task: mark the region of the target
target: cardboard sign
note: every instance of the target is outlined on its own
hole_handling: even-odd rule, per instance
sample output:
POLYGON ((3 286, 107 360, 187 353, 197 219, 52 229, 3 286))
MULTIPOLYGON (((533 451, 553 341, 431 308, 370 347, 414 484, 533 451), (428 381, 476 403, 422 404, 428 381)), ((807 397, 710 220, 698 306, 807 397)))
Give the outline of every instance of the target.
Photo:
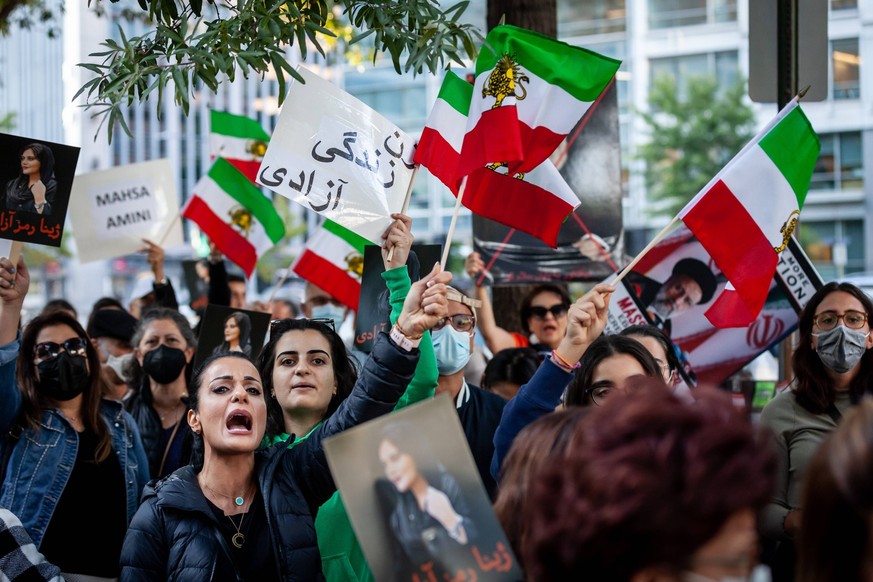
POLYGON ((407 582, 431 580, 517 581, 524 577, 495 515, 479 476, 451 399, 445 394, 343 432, 326 440, 324 445, 328 461, 353 527, 374 577, 379 582, 407 582), (461 518, 457 526, 449 530, 426 508, 447 505, 449 511, 461 518), (439 503, 421 505, 408 484, 424 479, 429 487, 427 495, 438 497, 439 503))
POLYGON ((381 243, 381 236, 392 222, 391 213, 400 212, 413 171, 414 140, 374 110, 356 98, 303 67, 297 67, 306 84, 293 81, 258 174, 258 183, 338 223, 375 244, 381 243))
POLYGON ((194 370, 198 369, 204 360, 211 355, 229 351, 239 351, 245 353, 252 360, 256 359, 264 345, 270 323, 271 314, 262 312, 232 308, 225 306, 209 304, 201 321, 201 328, 194 360, 194 370))
POLYGON ((80 148, 0 133, 0 151, 5 153, 0 162, 0 238, 60 247, 68 205, 80 148), (44 190, 42 197, 35 190, 44 190))
MULTIPOLYGON (((384 313, 380 301, 382 293, 388 291, 381 274, 385 271, 381 253, 381 247, 374 245, 367 245, 365 249, 359 308, 356 319, 354 345, 355 349, 368 353, 372 350, 375 339, 380 331, 388 331, 390 311, 384 313)), ((440 260, 441 245, 427 244, 413 244, 407 267, 412 283, 419 279, 422 272, 427 274, 436 262, 440 260)))
POLYGON ((73 191, 76 202, 69 211, 75 234, 79 259, 82 263, 134 253, 143 247, 142 239, 148 239, 164 247, 183 245, 181 221, 175 219, 179 214, 177 189, 169 160, 163 159, 118 167, 78 176, 73 191))
POLYGON ((494 280, 484 279, 481 284, 529 284, 546 282, 597 281, 615 272, 612 265, 622 263, 623 237, 621 178, 617 93, 614 83, 604 94, 600 103, 587 120, 583 119, 552 157, 565 180, 582 203, 567 219, 559 231, 557 250, 537 238, 473 214, 473 246, 480 254, 494 280))

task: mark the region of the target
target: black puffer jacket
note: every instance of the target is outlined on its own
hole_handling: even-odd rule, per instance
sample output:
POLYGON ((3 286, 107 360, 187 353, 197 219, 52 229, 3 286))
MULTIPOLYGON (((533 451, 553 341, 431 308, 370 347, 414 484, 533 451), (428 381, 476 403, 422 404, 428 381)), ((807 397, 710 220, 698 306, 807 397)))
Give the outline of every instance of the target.
MULTIPOLYGON (((420 351, 406 352, 397 347, 382 333, 365 365, 352 393, 328 419, 306 440, 291 448, 281 443, 255 454, 255 469, 266 510, 278 571, 283 582, 323 580, 313 518, 318 509, 336 490, 323 449, 323 439, 391 411, 412 379, 420 351)), ((218 568, 233 572, 229 551, 197 482, 194 470, 189 466, 146 488, 142 503, 127 531, 121 557, 121 581, 209 581, 218 568)))

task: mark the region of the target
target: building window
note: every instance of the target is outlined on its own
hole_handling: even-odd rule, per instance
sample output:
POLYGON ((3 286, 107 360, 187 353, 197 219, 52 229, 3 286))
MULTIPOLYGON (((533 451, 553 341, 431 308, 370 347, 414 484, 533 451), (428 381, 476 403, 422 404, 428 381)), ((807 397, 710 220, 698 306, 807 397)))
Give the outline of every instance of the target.
POLYGON ((654 29, 669 28, 683 26, 728 22, 735 22, 737 18, 737 0, 649 0, 649 28, 654 29))
POLYGON ((860 95, 860 67, 861 61, 859 53, 858 39, 832 40, 832 98, 836 100, 845 99, 858 99, 860 95))
POLYGON ((584 36, 620 32, 624 32, 626 28, 626 0, 588 0, 581 2, 570 0, 562 0, 557 3, 558 37, 584 36))
POLYGON ((852 9, 857 9, 857 0, 831 0, 831 9, 832 11, 852 9))
POLYGON ((821 276, 826 281, 842 277, 848 273, 863 271, 865 263, 864 234, 864 225, 862 220, 803 222, 799 230, 799 238, 807 254, 821 276))
POLYGON ((735 50, 722 52, 653 59, 650 62, 650 83, 663 76, 672 77, 675 81, 679 99, 684 101, 689 97, 689 86, 695 77, 715 77, 719 87, 725 90, 737 83, 739 77, 738 62, 738 54, 735 50))
POLYGON ((824 134, 820 135, 821 151, 811 179, 810 190, 828 190, 863 189, 863 157, 861 132, 842 132, 844 133, 824 134))

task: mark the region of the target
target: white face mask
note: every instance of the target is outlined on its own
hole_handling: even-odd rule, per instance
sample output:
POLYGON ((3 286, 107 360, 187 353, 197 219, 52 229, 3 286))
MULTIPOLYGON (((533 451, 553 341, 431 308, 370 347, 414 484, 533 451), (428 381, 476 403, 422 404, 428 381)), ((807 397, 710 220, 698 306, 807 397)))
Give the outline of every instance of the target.
POLYGON ((325 305, 317 306, 313 306, 311 310, 312 315, 312 319, 333 319, 336 330, 340 328, 345 318, 346 312, 346 308, 343 306, 337 306, 331 303, 326 303, 325 305))
POLYGON ((471 357, 470 344, 471 337, 469 332, 456 331, 448 322, 442 329, 432 332, 432 339, 439 375, 452 375, 465 367, 471 357))
POLYGON ((124 371, 128 363, 132 360, 134 356, 133 352, 120 356, 109 355, 105 364, 108 367, 115 371, 119 378, 128 381, 123 371, 124 371))
POLYGON ((728 576, 717 579, 709 578, 693 572, 687 572, 683 574, 683 582, 771 582, 772 578, 770 568, 763 564, 758 564, 748 576, 728 576))

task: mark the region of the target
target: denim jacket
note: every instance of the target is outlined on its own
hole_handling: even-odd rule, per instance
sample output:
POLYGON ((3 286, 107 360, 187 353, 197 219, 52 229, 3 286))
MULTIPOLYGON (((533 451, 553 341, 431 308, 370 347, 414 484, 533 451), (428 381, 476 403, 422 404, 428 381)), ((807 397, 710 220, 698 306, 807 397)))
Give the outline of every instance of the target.
MULTIPOLYGON (((20 345, 20 338, 0 348, 0 444, 0 448, 14 445, 0 493, 0 505, 17 515, 36 546, 40 545, 45 532, 74 467, 78 448, 78 433, 56 409, 44 410, 39 430, 24 429, 16 443, 11 442, 9 432, 20 410, 22 399, 15 375, 16 362, 20 345)), ((100 406, 100 412, 110 431, 112 446, 125 476, 128 516, 128 524, 137 510, 142 489, 149 479, 148 464, 136 424, 119 402, 104 400, 100 406)))

